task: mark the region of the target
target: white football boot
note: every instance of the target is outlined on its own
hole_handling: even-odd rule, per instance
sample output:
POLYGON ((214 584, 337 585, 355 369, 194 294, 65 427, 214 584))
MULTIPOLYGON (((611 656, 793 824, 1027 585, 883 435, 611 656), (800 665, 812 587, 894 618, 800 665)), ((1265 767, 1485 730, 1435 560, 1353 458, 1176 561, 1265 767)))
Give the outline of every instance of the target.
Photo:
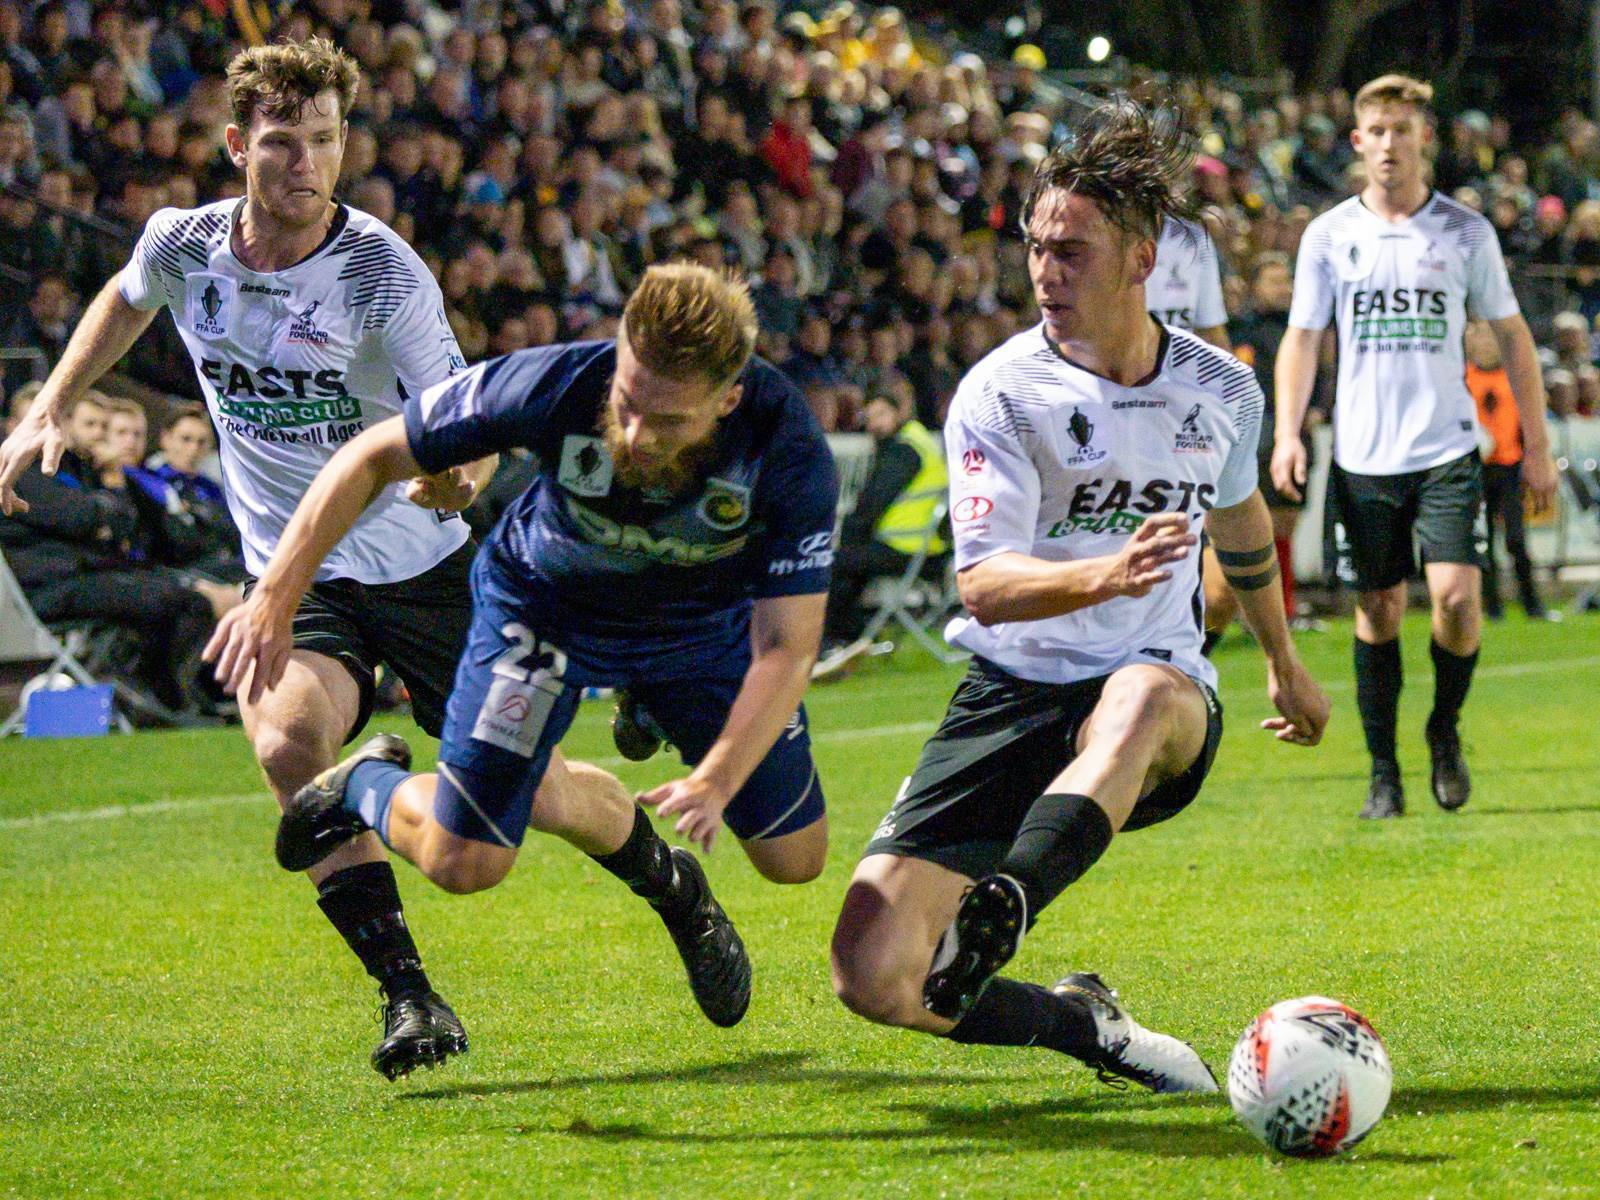
POLYGON ((1216 1093, 1219 1089, 1215 1075, 1191 1045, 1169 1035, 1148 1030, 1130 1017, 1118 1002, 1118 994, 1093 973, 1077 973, 1066 976, 1051 989, 1058 994, 1075 997, 1086 1003, 1095 1021, 1100 1055, 1088 1064, 1096 1069, 1101 1081, 1116 1086, 1126 1086, 1120 1080, 1129 1080, 1158 1093, 1216 1093))

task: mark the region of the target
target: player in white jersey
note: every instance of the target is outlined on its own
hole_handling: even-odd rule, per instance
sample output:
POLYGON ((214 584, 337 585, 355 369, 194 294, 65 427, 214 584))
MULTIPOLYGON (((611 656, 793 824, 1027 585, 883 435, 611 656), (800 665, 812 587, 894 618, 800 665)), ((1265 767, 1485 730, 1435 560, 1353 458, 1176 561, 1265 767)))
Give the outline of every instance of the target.
MULTIPOLYGON (((62 449, 61 414, 124 354, 163 306, 174 315, 218 430, 226 493, 251 572, 262 572, 285 525, 318 469, 361 430, 401 411, 403 401, 465 366, 443 315, 441 292, 415 253, 381 222, 332 199, 359 72, 353 60, 322 39, 245 50, 227 68, 234 122, 226 130, 227 153, 246 176, 246 196, 192 210, 161 210, 149 220, 129 262, 92 303, 23 425, 0 447, 0 509, 18 506, 11 485, 36 455, 53 472, 62 449)), ((296 616, 293 659, 276 687, 257 680, 240 694, 243 720, 270 787, 281 804, 336 759, 340 745, 360 731, 371 711, 375 668, 385 662, 407 682, 419 723, 436 735, 470 619, 468 532, 458 515, 493 465, 486 462, 391 489, 333 552, 296 616)), ((394 875, 378 839, 370 834, 345 845, 308 874, 319 889, 319 905, 381 987, 387 1000, 385 1034, 372 1063, 390 1078, 466 1050, 466 1031, 429 982, 405 921, 394 875)))
POLYGON ((1169 819, 1197 796, 1222 732, 1214 669, 1201 654, 1202 600, 1193 544, 1208 528, 1268 660, 1269 692, 1281 715, 1262 722, 1282 740, 1310 746, 1321 738, 1329 703, 1297 658, 1285 622, 1269 517, 1256 485, 1256 428, 1263 399, 1249 367, 1194 337, 1151 320, 1144 295, 1162 222, 1180 207, 1171 187, 1192 154, 1173 119, 1119 99, 1092 110, 1071 140, 1042 160, 1022 209, 1030 275, 1044 321, 990 353, 961 381, 946 424, 957 575, 967 614, 953 621, 946 636, 976 655, 945 716, 858 864, 833 939, 834 987, 847 1007, 871 1020, 977 1044, 1048 1047, 1161 1092, 1214 1092, 1214 1076, 1187 1044, 1137 1025, 1097 975, 1072 974, 1050 989, 997 976, 1043 908, 1093 864, 1118 832, 1169 819))
MULTIPOLYGON (((1157 246, 1155 267, 1145 285, 1146 308, 1159 323, 1191 331, 1208 343, 1227 351, 1231 349, 1226 327, 1228 318, 1222 288, 1220 258, 1208 229, 1202 221, 1173 218, 1164 222, 1157 246)), ((1205 586, 1207 651, 1222 634, 1234 617, 1238 606, 1209 543, 1202 543, 1202 578, 1205 586)))
POLYGON ((1329 486, 1342 578, 1358 591, 1354 655, 1357 701, 1373 768, 1361 818, 1400 817, 1405 807, 1395 738, 1402 678, 1399 633, 1419 543, 1432 605, 1433 708, 1425 729, 1431 760, 1431 791, 1442 809, 1459 809, 1470 797, 1470 779, 1456 728, 1477 659, 1481 632, 1482 486, 1473 400, 1464 380, 1463 338, 1469 314, 1490 322, 1507 368, 1525 434, 1525 487, 1539 506, 1553 499, 1556 477, 1545 419, 1545 398, 1534 344, 1511 288, 1493 228, 1484 217, 1429 188, 1422 153, 1432 137, 1429 85, 1393 74, 1369 82, 1357 95, 1352 143, 1368 170, 1365 190, 1312 221, 1301 241, 1289 322, 1276 363, 1277 420, 1271 470, 1278 490, 1296 497, 1307 476, 1301 426, 1313 386, 1322 331, 1335 320, 1339 336, 1333 467, 1329 486))
POLYGON ((1155 267, 1145 285, 1146 309, 1162 324, 1189 330, 1210 344, 1229 350, 1226 326, 1228 319, 1222 288, 1220 258, 1211 235, 1202 221, 1174 218, 1165 222, 1157 247, 1155 267))

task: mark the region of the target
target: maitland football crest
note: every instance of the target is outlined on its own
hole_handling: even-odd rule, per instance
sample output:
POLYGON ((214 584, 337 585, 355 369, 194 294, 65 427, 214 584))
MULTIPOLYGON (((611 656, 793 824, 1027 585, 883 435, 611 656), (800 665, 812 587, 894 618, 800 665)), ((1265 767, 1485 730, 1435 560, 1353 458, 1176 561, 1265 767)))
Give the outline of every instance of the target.
POLYGON ((1209 453, 1215 448, 1215 437, 1202 429, 1199 419, 1202 408, 1201 403, 1195 403, 1188 411, 1181 424, 1175 440, 1175 450, 1180 453, 1209 453))
POLYGON ((743 525, 749 519, 750 491, 748 487, 717 478, 707 480, 705 490, 697 508, 699 518, 712 528, 721 531, 730 531, 743 525))
POLYGON ((187 276, 187 288, 189 327, 192 332, 201 337, 214 339, 228 336, 237 294, 237 282, 225 276, 206 273, 197 273, 187 276))

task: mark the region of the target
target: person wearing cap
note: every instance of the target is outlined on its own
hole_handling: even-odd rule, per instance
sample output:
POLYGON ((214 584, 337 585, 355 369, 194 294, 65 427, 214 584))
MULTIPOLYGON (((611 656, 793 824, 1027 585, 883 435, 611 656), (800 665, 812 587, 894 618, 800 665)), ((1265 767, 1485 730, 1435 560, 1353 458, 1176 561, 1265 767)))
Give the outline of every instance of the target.
POLYGON ((1016 112, 1035 109, 1040 106, 1038 74, 1046 68, 1046 58, 1039 46, 1025 43, 1018 46, 1012 51, 1009 78, 1000 83, 995 92, 1002 112, 1008 116, 1016 112))

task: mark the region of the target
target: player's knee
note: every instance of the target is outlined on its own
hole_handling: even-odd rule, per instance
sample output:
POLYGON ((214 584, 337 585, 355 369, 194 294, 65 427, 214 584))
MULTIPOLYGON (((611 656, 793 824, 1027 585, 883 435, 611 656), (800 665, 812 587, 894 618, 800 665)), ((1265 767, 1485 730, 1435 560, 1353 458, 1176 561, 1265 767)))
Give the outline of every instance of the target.
POLYGON ((771 861, 752 860, 759 874, 768 881, 778 884, 796 885, 811 882, 821 874, 826 862, 826 848, 821 853, 787 855, 771 861))
POLYGON ((907 967, 910 960, 903 950, 903 939, 895 936, 893 917, 888 900, 878 888, 857 881, 848 889, 830 947, 832 983, 836 997, 852 1012, 874 1023, 912 1028, 920 1008, 920 992, 923 975, 907 967))
POLYGON ((492 888, 502 881, 509 870, 510 862, 499 860, 481 852, 476 843, 465 846, 447 848, 432 855, 425 863, 419 864, 425 875, 436 885, 446 892, 459 895, 470 894, 492 888))
POLYGON ((1115 677, 1108 684, 1102 700, 1103 711, 1097 710, 1090 736, 1125 739, 1162 726, 1180 711, 1184 699, 1181 682, 1164 672, 1139 670, 1115 677))
POLYGON ((900 964, 885 961, 879 956, 848 940, 848 933, 835 936, 832 958, 832 981, 835 994, 844 1006, 853 1013, 875 1023, 893 1026, 908 1027, 913 1025, 920 981, 912 979, 900 964))
POLYGON ((293 724, 262 723, 255 731, 253 747, 258 762, 274 790, 287 798, 311 780, 319 772, 331 764, 336 751, 324 744, 322 738, 315 731, 293 724))
POLYGON ((1465 627, 1475 619, 1479 603, 1475 579, 1472 586, 1463 585, 1453 586, 1441 592, 1435 599, 1435 608, 1441 623, 1448 627, 1465 627))

